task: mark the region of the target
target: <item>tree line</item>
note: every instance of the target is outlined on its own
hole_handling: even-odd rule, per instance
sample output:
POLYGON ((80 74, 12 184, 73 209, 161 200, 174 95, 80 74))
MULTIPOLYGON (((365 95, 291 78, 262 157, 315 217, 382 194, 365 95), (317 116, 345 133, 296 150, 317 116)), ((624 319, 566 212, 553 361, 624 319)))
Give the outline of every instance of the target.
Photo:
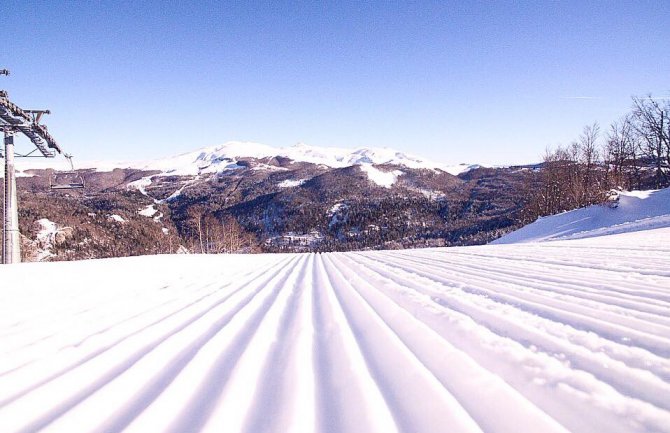
POLYGON ((543 216, 606 201, 609 191, 670 187, 670 99, 655 98, 650 95, 645 97, 634 97, 631 111, 602 131, 598 123, 585 126, 579 137, 569 145, 547 150, 544 155, 542 168, 537 177, 531 177, 527 188, 530 199, 523 213, 527 222, 543 216))
POLYGON ((209 210, 202 203, 189 207, 187 211, 188 219, 182 234, 185 238, 189 251, 206 254, 241 253, 257 252, 258 247, 256 238, 241 227, 235 218, 229 215, 219 216, 209 210))

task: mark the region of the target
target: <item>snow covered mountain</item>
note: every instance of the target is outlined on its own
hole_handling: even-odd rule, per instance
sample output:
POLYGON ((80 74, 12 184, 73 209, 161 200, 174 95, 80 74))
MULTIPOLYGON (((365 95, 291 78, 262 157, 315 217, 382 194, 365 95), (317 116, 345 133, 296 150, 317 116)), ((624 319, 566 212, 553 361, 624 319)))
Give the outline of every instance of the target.
POLYGON ((520 189, 526 174, 513 168, 475 168, 457 177, 443 170, 447 167, 389 150, 370 150, 321 149, 303 145, 282 149, 250 143, 235 142, 160 160, 131 163, 78 164, 79 172, 86 182, 86 190, 57 193, 50 191, 51 170, 29 169, 19 179, 23 232, 36 247, 28 257, 43 258, 39 236, 43 228, 37 220, 48 219, 60 228, 73 227, 72 238, 51 249, 49 260, 102 257, 172 251, 180 245, 195 249, 192 226, 195 210, 218 220, 232 218, 241 225, 241 231, 251 240, 249 248, 268 252, 289 251, 293 252, 456 245, 483 243, 499 236, 501 231, 519 224, 515 214, 521 210, 520 189), (165 217, 156 221, 142 212, 150 206, 165 217), (329 209, 338 208, 336 223, 329 209), (120 240, 117 231, 121 223, 124 230, 120 240))
POLYGON ((493 244, 545 241, 585 238, 603 235, 665 227, 670 227, 670 188, 659 190, 622 192, 610 203, 602 205, 595 205, 539 219, 533 223, 525 226, 494 241, 493 244))
MULTIPOLYGON (((275 147, 259 143, 240 141, 230 141, 220 145, 206 147, 174 156, 144 161, 88 161, 75 159, 75 169, 94 169, 98 171, 110 171, 116 169, 130 168, 151 171, 158 171, 166 175, 191 176, 206 174, 219 173, 240 168, 239 162, 243 160, 262 160, 270 164, 256 164, 257 169, 272 169, 277 167, 276 159, 281 158, 296 162, 308 163, 330 168, 340 168, 356 165, 395 165, 413 169, 441 170, 452 175, 457 175, 482 166, 478 164, 446 164, 432 161, 387 148, 364 148, 354 149, 313 146, 301 143, 288 147, 275 147)), ((17 161, 17 176, 27 176, 26 171, 38 169, 53 169, 65 172, 70 169, 69 164, 63 157, 53 159, 23 159, 17 161)))
POLYGON ((422 158, 385 148, 362 148, 354 150, 342 148, 326 147, 316 147, 301 143, 294 146, 281 148, 250 142, 233 141, 221 145, 204 148, 172 157, 141 163, 134 163, 134 167, 149 170, 157 170, 173 175, 192 175, 218 172, 238 168, 238 161, 250 158, 261 160, 277 158, 285 158, 295 162, 302 162, 334 168, 341 168, 354 165, 381 165, 385 164, 402 166, 413 169, 438 169, 454 175, 467 171, 478 166, 465 164, 451 165, 432 162, 422 158))

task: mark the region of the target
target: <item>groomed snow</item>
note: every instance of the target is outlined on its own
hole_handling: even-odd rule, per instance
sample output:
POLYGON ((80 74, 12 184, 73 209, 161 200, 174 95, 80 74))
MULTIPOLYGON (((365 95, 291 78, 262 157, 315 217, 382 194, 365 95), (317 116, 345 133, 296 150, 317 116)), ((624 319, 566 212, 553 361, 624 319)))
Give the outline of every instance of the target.
POLYGON ((659 432, 670 432, 670 227, 580 240, 457 248, 378 252, 279 255, 155 256, 62 263, 36 263, 0 266, 0 432, 327 432, 659 432))

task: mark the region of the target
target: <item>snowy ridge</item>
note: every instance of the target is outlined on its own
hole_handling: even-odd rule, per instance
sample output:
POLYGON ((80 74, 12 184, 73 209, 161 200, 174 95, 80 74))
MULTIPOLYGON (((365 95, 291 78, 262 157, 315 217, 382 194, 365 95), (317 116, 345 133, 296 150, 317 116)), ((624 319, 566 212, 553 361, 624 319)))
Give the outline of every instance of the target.
POLYGON ((254 158, 258 159, 278 157, 284 157, 297 162, 305 162, 334 168, 338 168, 356 165, 387 164, 398 165, 418 169, 440 169, 455 175, 479 166, 462 164, 453 166, 431 162, 424 159, 386 148, 362 148, 354 150, 342 148, 310 146, 302 143, 290 147, 278 148, 257 143, 236 141, 205 148, 170 158, 150 162, 140 167, 149 170, 157 170, 174 174, 196 174, 206 172, 214 172, 237 168, 236 162, 241 158, 254 158))
POLYGON ((665 227, 670 227, 670 188, 659 190, 622 192, 618 196, 618 202, 614 205, 595 205, 547 217, 542 218, 494 241, 493 244, 545 241, 564 239, 575 239, 665 227))
POLYGON ((0 432, 27 432, 349 432, 440 431, 448 426, 449 432, 670 432, 670 272, 666 264, 670 248, 670 228, 587 239, 527 244, 402 251, 289 255, 155 256, 62 263, 39 263, 0 267, 0 432))
MULTIPOLYGON (((282 157, 298 162, 306 162, 333 168, 340 168, 354 165, 387 164, 403 166, 414 169, 439 169, 454 175, 466 172, 482 166, 475 164, 458 164, 452 165, 432 162, 425 159, 387 148, 364 148, 354 149, 310 146, 302 143, 288 147, 277 147, 251 142, 231 141, 220 145, 207 147, 175 156, 149 161, 75 161, 75 169, 95 169, 101 171, 110 171, 116 168, 131 168, 156 171, 170 175, 193 175, 214 173, 242 168, 237 163, 240 159, 247 158, 261 159, 265 158, 282 157)), ((41 169, 52 168, 58 170, 70 170, 67 161, 61 157, 53 160, 23 161, 17 162, 18 176, 31 176, 24 172, 31 169, 41 169)), ((284 170, 279 167, 261 164, 255 169, 284 170)))

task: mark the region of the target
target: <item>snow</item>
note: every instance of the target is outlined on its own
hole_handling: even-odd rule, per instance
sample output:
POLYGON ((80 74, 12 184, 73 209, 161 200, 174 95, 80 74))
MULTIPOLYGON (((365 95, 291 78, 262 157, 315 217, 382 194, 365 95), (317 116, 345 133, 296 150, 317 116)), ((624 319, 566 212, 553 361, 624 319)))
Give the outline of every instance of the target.
MULTIPOLYGON (((290 432, 553 432, 670 432, 670 227, 572 240, 418 250, 315 254, 201 255, 169 255, 54 263, 30 263, 0 266, 0 432, 290 432)), ((627 196, 639 200, 656 200, 658 191, 644 197, 627 196)))
POLYGON ((159 170, 164 174, 171 175, 192 176, 210 173, 216 173, 228 170, 233 170, 243 168, 237 161, 215 153, 209 153, 205 151, 197 151, 161 160, 149 162, 146 166, 139 167, 145 170, 159 170))
POLYGON ((398 177, 404 173, 399 170, 395 170, 387 172, 382 171, 375 167, 371 164, 361 164, 360 169, 366 173, 370 181, 379 186, 386 188, 391 188, 396 182, 398 177))
POLYGON ((328 226, 330 230, 334 225, 346 222, 348 218, 347 213, 348 208, 349 210, 349 205, 345 203, 336 203, 326 212, 326 216, 330 218, 328 226))
POLYGON ((288 179, 276 184, 281 188, 288 188, 297 187, 302 185, 309 179, 305 179, 293 180, 288 179))
POLYGON ((434 201, 438 201, 446 199, 446 194, 440 191, 414 187, 409 187, 410 190, 417 192, 421 194, 426 198, 434 201))
MULTIPOLYGON (((455 176, 460 175, 458 174, 466 173, 470 171, 475 169, 484 167, 484 165, 478 164, 471 164, 462 163, 454 165, 446 165, 440 168, 443 170, 455 176)), ((502 165, 498 167, 503 167, 502 165)))
POLYGON ((36 261, 42 261, 54 255, 51 250, 54 244, 56 236, 58 232, 58 227, 56 223, 46 218, 43 218, 36 221, 39 229, 36 235, 36 245, 38 249, 37 255, 35 258, 36 261))
POLYGON ((664 227, 670 227, 670 188, 659 190, 623 192, 619 193, 618 206, 614 207, 607 205, 595 205, 539 219, 535 222, 492 242, 496 244, 574 239, 664 227))
POLYGON ((51 238, 57 233, 57 224, 54 222, 46 218, 43 218, 36 221, 40 228, 40 229, 36 236, 37 241, 41 243, 48 243, 51 238))
POLYGON ((289 171, 289 169, 272 165, 260 163, 256 163, 252 168, 252 170, 257 171, 289 171))
POLYGON ((110 219, 116 222, 123 223, 127 222, 124 218, 119 215, 115 214, 113 214, 109 216, 109 220, 110 219))
POLYGON ((152 217, 159 211, 154 207, 153 203, 152 205, 149 205, 142 209, 138 211, 138 214, 148 217, 152 217))
POLYGON ((479 166, 465 164, 451 165, 430 161, 426 159, 387 148, 359 148, 354 150, 343 148, 328 148, 311 146, 301 143, 297 145, 287 148, 272 149, 272 153, 290 158, 296 161, 310 162, 336 168, 354 165, 383 165, 383 164, 404 166, 413 169, 428 169, 432 170, 439 169, 455 175, 468 171, 479 166))
POLYGON ((170 174, 188 174, 193 175, 205 172, 216 172, 239 167, 235 163, 242 158, 254 158, 259 159, 277 157, 285 157, 297 162, 306 162, 327 167, 338 168, 355 165, 386 164, 402 165, 411 168, 436 169, 452 170, 457 167, 459 172, 467 169, 460 166, 449 166, 443 164, 435 163, 390 149, 383 148, 360 148, 355 150, 343 148, 310 146, 302 143, 289 147, 274 147, 258 143, 233 141, 217 146, 208 147, 174 157, 145 163, 142 168, 149 170, 157 170, 170 174))
POLYGON ((128 183, 127 186, 128 189, 136 189, 142 194, 146 196, 148 196, 146 189, 152 182, 152 177, 154 176, 147 176, 132 182, 128 183))
POLYGON ((183 185, 173 192, 170 196, 165 199, 156 201, 158 203, 163 203, 172 201, 178 198, 186 188, 187 188, 198 182, 200 178, 200 176, 195 176, 194 178, 184 183, 183 184, 183 185))
POLYGON ((329 216, 348 209, 348 204, 344 203, 336 203, 327 211, 327 215, 329 216))

